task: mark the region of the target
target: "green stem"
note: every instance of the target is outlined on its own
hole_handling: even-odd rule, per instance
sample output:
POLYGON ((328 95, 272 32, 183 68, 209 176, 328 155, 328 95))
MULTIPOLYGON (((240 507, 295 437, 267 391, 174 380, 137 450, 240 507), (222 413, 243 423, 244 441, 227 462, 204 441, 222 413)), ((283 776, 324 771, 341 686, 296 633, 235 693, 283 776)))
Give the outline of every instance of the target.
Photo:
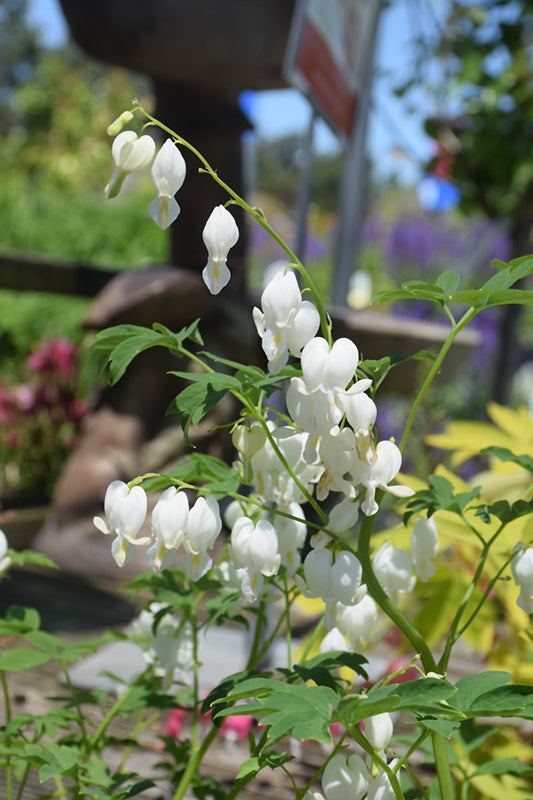
POLYGON ((89 738, 84 724, 82 710, 77 698, 77 692, 72 682, 67 668, 65 664, 61 663, 63 673, 78 715, 78 721, 82 735, 84 744, 85 752, 87 755, 89 752, 89 738))
POLYGON ((265 618, 265 602, 261 600, 257 610, 256 620, 252 645, 246 667, 247 671, 253 668, 253 667, 261 657, 262 650, 259 652, 262 630, 265 618))
POLYGON ((452 328, 448 336, 442 346, 432 366, 427 375, 411 409, 399 447, 401 451, 404 448, 415 417, 419 407, 425 395, 432 383, 440 368, 445 357, 458 334, 470 321, 478 312, 472 306, 452 328))
POLYGON ((384 591, 375 574, 372 567, 370 553, 370 541, 375 517, 364 516, 361 526, 357 554, 363 570, 363 579, 367 586, 369 594, 387 615, 405 635, 421 658, 425 673, 436 670, 436 664, 432 654, 425 641, 419 632, 392 601, 384 591))
MULTIPOLYGON (((5 709, 6 727, 11 720, 11 706, 6 676, 4 670, 0 670, 0 677, 2 686, 5 709)), ((6 796, 7 800, 11 800, 12 796, 12 774, 11 757, 7 755, 6 764, 6 796)), ((6 743, 9 747, 10 741, 10 737, 6 735, 6 743)))
POLYGON ((115 703, 105 717, 93 735, 88 744, 90 753, 95 748, 99 740, 104 734, 107 728, 119 711, 122 706, 133 692, 136 687, 133 683, 115 703))
POLYGON ((438 780, 440 788, 440 795, 442 800, 454 800, 455 792, 450 769, 450 765, 446 751, 445 738, 440 734, 432 733, 433 750, 438 780))
POLYGON ((215 739, 218 733, 218 729, 214 725, 203 741, 199 748, 192 752, 184 772, 172 800, 181 800, 185 794, 195 773, 205 754, 215 739))
POLYGON ((396 800, 405 800, 404 795, 402 791, 396 774, 397 769, 392 770, 387 763, 385 759, 380 756, 368 741, 357 725, 350 728, 350 732, 355 741, 361 746, 363 750, 369 754, 374 762, 386 773, 395 796, 396 800))
MULTIPOLYGON (((449 630, 442 655, 439 661, 437 668, 439 672, 445 673, 447 668, 453 646, 468 627, 476 616, 488 593, 484 594, 481 602, 477 605, 475 610, 459 633, 457 633, 461 619, 480 579, 492 545, 500 535, 505 526, 502 524, 489 540, 484 543, 482 553, 473 578, 465 592, 456 613, 449 630)), ((512 556, 503 566, 500 572, 507 566, 512 556)))
POLYGON ((282 248, 301 274, 312 295, 320 316, 322 333, 331 347, 332 341, 331 330, 326 312, 319 293, 310 275, 298 257, 282 238, 269 224, 261 211, 252 207, 241 197, 224 181, 218 175, 216 171, 199 151, 190 143, 178 134, 151 115, 141 106, 137 104, 133 110, 138 110, 155 126, 166 132, 179 144, 185 147, 196 156, 206 171, 215 182, 225 190, 235 203, 242 208, 254 218, 282 248))

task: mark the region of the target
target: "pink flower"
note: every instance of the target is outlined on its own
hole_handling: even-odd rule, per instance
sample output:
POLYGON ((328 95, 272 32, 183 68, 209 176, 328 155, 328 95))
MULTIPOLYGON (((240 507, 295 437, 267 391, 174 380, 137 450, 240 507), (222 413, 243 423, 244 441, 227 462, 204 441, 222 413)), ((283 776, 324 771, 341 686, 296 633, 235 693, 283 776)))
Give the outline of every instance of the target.
POLYGON ((177 708, 170 711, 167 719, 163 735, 172 737, 174 740, 178 740, 181 732, 183 721, 186 716, 186 711, 179 708, 177 708))
POLYGON ((253 723, 253 717, 250 715, 232 715, 225 718, 220 729, 220 733, 228 739, 235 741, 243 741, 247 739, 248 734, 252 727, 253 723))
POLYGON ((56 374, 57 376, 67 380, 72 380, 75 375, 76 347, 73 343, 63 339, 51 339, 40 346, 27 360, 27 367, 34 372, 39 374, 56 374))

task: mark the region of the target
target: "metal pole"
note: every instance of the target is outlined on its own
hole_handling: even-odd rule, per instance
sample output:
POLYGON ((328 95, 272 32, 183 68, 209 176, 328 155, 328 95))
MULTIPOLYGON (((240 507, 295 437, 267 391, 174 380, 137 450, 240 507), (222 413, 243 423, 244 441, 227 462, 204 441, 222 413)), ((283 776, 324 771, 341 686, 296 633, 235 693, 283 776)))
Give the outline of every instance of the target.
POLYGON ((363 194, 365 186, 365 166, 367 126, 371 96, 371 92, 379 18, 383 5, 383 0, 376 0, 368 32, 368 48, 365 73, 360 94, 355 124, 347 147, 341 184, 339 206, 339 227, 336 258, 332 291, 332 305, 346 306, 350 278, 354 267, 354 255, 359 239, 363 213, 363 194))
POLYGON ((296 214, 295 237, 294 249, 297 256, 302 262, 305 258, 305 246, 307 230, 307 220, 308 210, 311 194, 314 163, 314 132, 317 115, 314 109, 312 109, 307 131, 303 143, 304 148, 302 169, 300 177, 296 214))

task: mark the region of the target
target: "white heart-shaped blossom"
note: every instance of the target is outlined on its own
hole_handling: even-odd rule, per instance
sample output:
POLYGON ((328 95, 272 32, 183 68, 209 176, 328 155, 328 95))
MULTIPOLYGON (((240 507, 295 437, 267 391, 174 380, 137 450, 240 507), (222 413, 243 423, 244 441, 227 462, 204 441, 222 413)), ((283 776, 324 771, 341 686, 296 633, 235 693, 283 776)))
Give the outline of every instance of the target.
POLYGON ((112 546, 112 555, 119 566, 123 566, 133 555, 136 545, 149 543, 150 537, 135 538, 144 522, 147 511, 147 497, 143 487, 135 486, 130 489, 123 481, 115 480, 108 486, 105 497, 104 506, 107 523, 100 517, 95 517, 93 521, 98 530, 107 534, 117 534, 112 546))
POLYGON ((281 561, 286 567, 289 575, 293 575, 301 563, 300 550, 305 542, 307 531, 307 526, 302 508, 298 503, 292 502, 288 506, 287 511, 294 518, 290 518, 279 514, 274 515, 272 522, 278 539, 278 551, 281 556, 281 561))
POLYGON ((222 525, 218 503, 214 495, 209 495, 205 498, 199 496, 189 513, 184 541, 184 545, 187 555, 184 561, 184 566, 192 576, 193 580, 197 580, 211 568, 212 560, 206 551, 212 548, 218 535, 221 531, 222 525))
POLYGON ((521 590, 517 601, 518 606, 528 614, 533 614, 533 548, 525 546, 523 542, 519 542, 514 549, 516 553, 511 562, 511 570, 515 581, 521 590))
POLYGON ((345 606, 338 603, 335 610, 335 617, 336 625, 340 631, 348 640, 352 649, 357 652, 364 648, 375 640, 378 635, 376 628, 378 621, 378 610, 375 602, 370 595, 366 594, 356 606, 345 606))
POLYGON ((325 391, 345 390, 348 384, 354 376, 359 359, 358 349, 352 341, 346 338, 341 338, 335 341, 330 349, 326 340, 320 337, 316 337, 308 342, 302 351, 301 362, 303 376, 310 391, 321 389, 325 391))
POLYGON ((314 304, 309 301, 303 301, 296 276, 292 270, 283 271, 279 269, 272 277, 262 293, 261 302, 262 310, 254 306, 253 317, 257 331, 262 341, 262 347, 267 357, 269 372, 276 375, 287 362, 289 353, 299 358, 303 346, 317 333, 320 322, 320 316, 314 304))
POLYGON ((367 766, 361 757, 356 754, 352 754, 347 757, 344 753, 340 752, 333 756, 326 764, 322 777, 322 788, 328 800, 361 800, 366 793, 369 785, 370 775, 367 766))
POLYGON ((377 415, 377 408, 373 400, 365 392, 351 393, 347 392, 341 399, 344 412, 350 425, 354 432, 356 448, 360 460, 370 466, 376 464, 377 456, 372 431, 377 415))
POLYGON ((228 253, 231 247, 237 243, 239 236, 238 228, 232 215, 222 204, 214 208, 209 217, 203 230, 203 240, 208 252, 208 260, 206 266, 202 272, 203 279, 210 292, 214 295, 218 294, 229 282, 231 274, 226 264, 228 253))
POLYGON ((180 208, 174 197, 183 184, 186 173, 186 166, 182 155, 171 139, 167 139, 154 159, 151 170, 151 177, 157 192, 156 198, 150 203, 149 212, 151 217, 161 229, 166 229, 179 216, 180 208))
POLYGON ((399 594, 405 594, 411 592, 416 582, 416 578, 413 574, 413 566, 411 556, 406 550, 395 548, 391 543, 385 542, 375 555, 372 563, 375 574, 383 589, 391 598, 396 599, 399 594))
POLYGON ((296 583, 301 593, 308 597, 316 598, 320 597, 326 605, 326 610, 324 621, 327 629, 331 630, 334 626, 334 603, 341 603, 345 605, 356 605, 366 593, 366 585, 362 585, 362 567, 356 556, 349 551, 340 551, 333 562, 333 554, 328 549, 319 549, 310 551, 304 561, 305 585, 298 575, 294 576, 296 583))
POLYGON ((231 533, 231 541, 229 552, 231 560, 235 568, 244 570, 243 579, 241 589, 249 601, 254 601, 261 591, 263 584, 263 576, 271 576, 277 574, 281 561, 281 557, 278 551, 278 539, 274 528, 271 523, 266 520, 261 520, 254 525, 251 519, 244 517, 237 521, 231 533))
POLYGON ((320 645, 320 653, 323 654, 335 651, 346 651, 346 640, 340 631, 337 627, 333 627, 326 635, 323 639, 320 645))
POLYGON ((170 566, 175 559, 177 550, 183 541, 187 524, 189 512, 188 500, 186 494, 173 487, 169 487, 162 494, 152 512, 151 529, 155 540, 153 545, 147 552, 147 560, 154 571, 159 571, 170 566))
POLYGON ((155 143, 152 137, 147 135, 138 136, 134 131, 123 131, 116 136, 112 145, 112 155, 116 168, 105 190, 106 197, 110 199, 118 195, 126 176, 147 166, 152 160, 155 150, 155 143))
MULTIPOLYGON (((390 780, 386 772, 380 768, 377 775, 370 782, 366 800, 396 800, 396 794, 390 782, 390 780)), ((393 759, 388 766, 392 769, 397 762, 397 759, 393 759)))
POLYGON ((391 716, 387 711, 370 717, 366 720, 364 733, 366 738, 375 750, 379 753, 383 752, 388 745, 393 733, 393 724, 391 716))
POLYGON ((357 458, 353 460, 350 469, 354 481, 366 487, 366 495, 361 507, 366 516, 373 516, 378 510, 378 506, 375 500, 375 493, 378 488, 395 496, 404 498, 412 496, 414 492, 411 488, 403 485, 397 485, 389 486, 390 481, 395 478, 401 467, 402 459, 400 449, 392 441, 386 440, 378 442, 376 449, 376 462, 371 466, 357 458))
POLYGON ((359 514, 359 504, 346 497, 331 509, 328 522, 327 527, 332 533, 340 534, 352 529, 356 525, 359 514))
POLYGON ((436 572, 431 560, 437 555, 438 549, 438 534, 436 525, 433 517, 419 519, 415 525, 411 537, 411 552, 413 560, 414 570, 421 581, 425 582, 431 578, 436 572))

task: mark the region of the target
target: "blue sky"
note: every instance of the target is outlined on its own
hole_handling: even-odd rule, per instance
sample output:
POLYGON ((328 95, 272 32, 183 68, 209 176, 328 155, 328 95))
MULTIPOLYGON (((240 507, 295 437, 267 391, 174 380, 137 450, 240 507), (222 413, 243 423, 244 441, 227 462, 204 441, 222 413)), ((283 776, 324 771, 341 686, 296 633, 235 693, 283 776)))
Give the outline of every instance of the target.
MULTIPOLYGON (((373 94, 373 109, 370 116, 368 142, 377 174, 385 176, 395 173, 404 184, 415 184, 421 173, 421 165, 431 154, 431 142, 422 132, 420 110, 412 114, 407 113, 403 103, 397 100, 392 93, 391 74, 397 78, 407 73, 413 50, 412 41, 425 24, 432 24, 420 13, 425 3, 417 3, 412 0, 393 0, 390 6, 383 14, 380 24, 376 60, 378 72, 373 94), (398 151, 404 151, 405 155, 399 158, 398 151)), ((295 90, 279 90, 257 93, 255 100, 254 122, 259 135, 268 138, 306 131, 310 110, 307 101, 295 90)), ((67 35, 67 27, 57 0, 29 0, 30 21, 40 28, 43 44, 52 47, 60 44, 67 35)), ((321 121, 316 129, 316 148, 322 152, 334 152, 338 147, 337 139, 321 121)), ((419 110, 425 101, 420 92, 415 98, 419 110)))

